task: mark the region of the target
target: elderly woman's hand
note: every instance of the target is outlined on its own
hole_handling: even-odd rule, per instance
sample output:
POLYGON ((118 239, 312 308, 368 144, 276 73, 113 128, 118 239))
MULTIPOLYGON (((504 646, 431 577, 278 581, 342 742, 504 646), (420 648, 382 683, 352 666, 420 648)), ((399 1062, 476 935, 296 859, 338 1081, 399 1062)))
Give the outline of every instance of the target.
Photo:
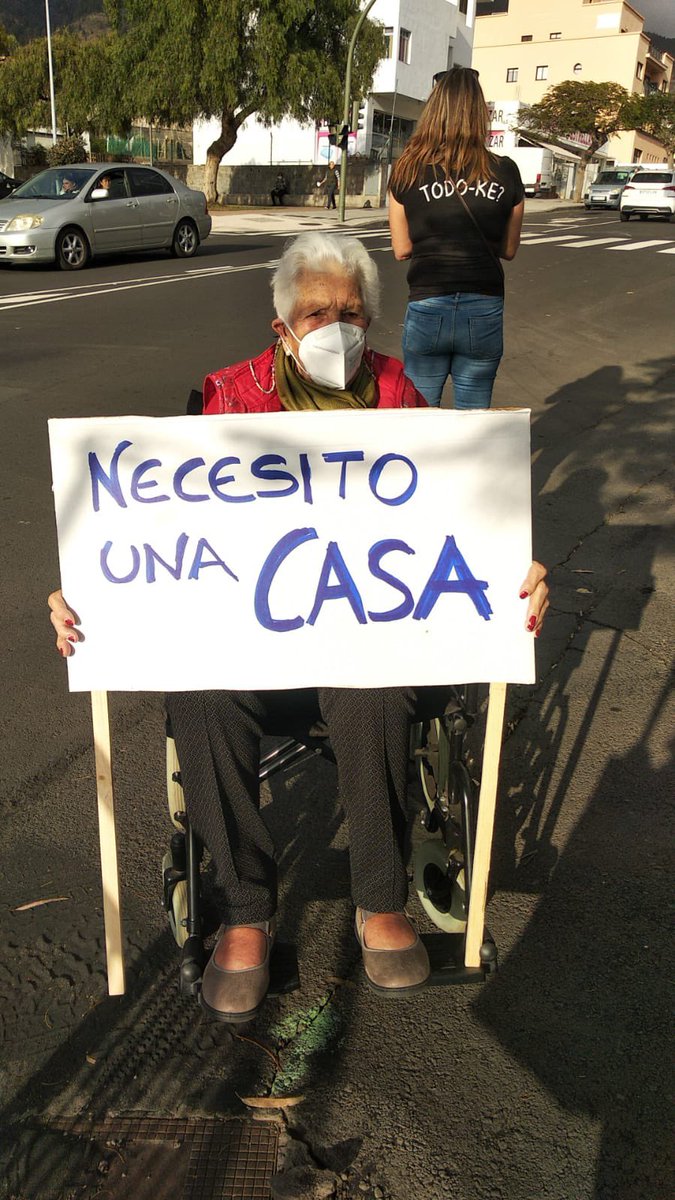
POLYGON ((526 620, 526 628, 536 636, 540 634, 546 612, 549 606, 549 588, 545 581, 547 571, 543 565, 535 561, 531 566, 520 588, 520 599, 529 599, 526 620))
POLYGON ((56 633, 56 647, 65 658, 73 653, 75 644, 82 640, 82 636, 75 627, 78 622, 77 615, 69 609, 63 597, 62 591, 59 589, 51 594, 48 598, 48 604, 51 611, 50 619, 56 633))

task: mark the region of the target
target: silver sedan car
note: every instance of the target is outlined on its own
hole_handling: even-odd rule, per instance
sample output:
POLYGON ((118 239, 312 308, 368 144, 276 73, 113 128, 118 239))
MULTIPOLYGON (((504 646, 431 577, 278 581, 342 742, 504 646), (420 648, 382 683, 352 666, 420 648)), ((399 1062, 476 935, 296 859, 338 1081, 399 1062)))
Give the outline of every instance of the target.
POLYGON ((83 269, 94 255, 150 249, 168 248, 177 257, 188 258, 195 254, 201 241, 211 232, 211 221, 203 193, 188 187, 164 171, 136 164, 76 164, 45 169, 0 202, 0 263, 16 264, 54 261, 64 270, 83 269))

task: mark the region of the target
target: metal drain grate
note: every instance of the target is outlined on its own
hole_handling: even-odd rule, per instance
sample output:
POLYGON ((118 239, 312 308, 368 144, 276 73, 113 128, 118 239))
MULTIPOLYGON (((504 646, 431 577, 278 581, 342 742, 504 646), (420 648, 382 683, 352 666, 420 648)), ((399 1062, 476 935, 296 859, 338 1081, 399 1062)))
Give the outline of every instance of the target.
POLYGON ((276 1168, 279 1132, 277 1128, 256 1124, 246 1124, 242 1122, 223 1127, 224 1136, 214 1137, 212 1133, 197 1134, 193 1141, 184 1196, 184 1200, 271 1200, 271 1180, 276 1168))
POLYGON ((116 1142, 128 1146, 140 1143, 165 1143, 167 1153, 174 1161, 166 1164, 169 1171, 175 1171, 175 1149, 181 1146, 188 1157, 181 1200, 271 1200, 271 1180, 277 1168, 280 1127, 273 1123, 191 1118, 118 1117, 99 1121, 83 1119, 62 1119, 49 1122, 48 1128, 73 1136, 86 1137, 104 1146, 116 1142))

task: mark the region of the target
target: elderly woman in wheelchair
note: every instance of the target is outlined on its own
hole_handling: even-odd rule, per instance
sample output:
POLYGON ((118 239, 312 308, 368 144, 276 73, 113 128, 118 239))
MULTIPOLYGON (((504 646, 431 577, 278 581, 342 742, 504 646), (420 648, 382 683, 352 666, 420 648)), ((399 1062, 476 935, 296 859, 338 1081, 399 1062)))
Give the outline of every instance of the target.
MULTIPOLYGON (((340 797, 348 818, 352 896, 356 910, 356 930, 368 983, 383 996, 402 996, 418 990, 430 977, 428 954, 405 910, 408 884, 404 852, 410 728, 422 713, 442 712, 446 697, 438 690, 409 688, 373 689, 322 688, 284 692, 186 692, 167 696, 167 708, 178 753, 189 823, 197 838, 208 847, 214 866, 214 896, 221 922, 213 952, 202 974, 200 1003, 216 1019, 229 1022, 248 1020, 258 1011, 268 991, 270 954, 275 935, 277 887, 274 847, 259 808, 260 743, 264 733, 320 718, 327 724, 337 766, 340 797)), ((379 290, 376 266, 358 239, 318 233, 301 234, 285 250, 273 279, 276 341, 258 357, 212 373, 204 382, 203 407, 205 414, 425 406, 397 359, 376 352, 366 345, 366 333, 378 307, 379 290)), ((527 630, 537 636, 548 604, 544 567, 532 563, 520 589, 527 630)), ((75 616, 58 591, 48 598, 59 651, 66 657, 75 651, 80 635, 75 616)))

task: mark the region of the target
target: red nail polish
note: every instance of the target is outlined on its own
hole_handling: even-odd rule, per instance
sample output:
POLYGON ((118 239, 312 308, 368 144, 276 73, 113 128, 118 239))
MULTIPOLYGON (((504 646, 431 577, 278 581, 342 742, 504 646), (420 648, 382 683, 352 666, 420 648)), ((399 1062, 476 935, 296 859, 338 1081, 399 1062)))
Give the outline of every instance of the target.
POLYGON ((520 594, 520 599, 524 599, 528 597, 528 592, 523 590, 520 594))
POLYGON ((529 631, 534 631, 537 621, 536 617, 537 616, 533 615, 529 618, 527 627, 529 631))
POLYGON ((66 619, 64 623, 65 623, 65 625, 69 627, 73 627, 75 622, 71 619, 66 619))
POLYGON ((540 637, 541 632, 541 628, 538 628, 535 632, 535 637, 538 638, 540 637))
POLYGON ((69 635, 67 639, 69 642, 73 643, 77 643, 78 640, 77 637, 73 635, 69 635))

